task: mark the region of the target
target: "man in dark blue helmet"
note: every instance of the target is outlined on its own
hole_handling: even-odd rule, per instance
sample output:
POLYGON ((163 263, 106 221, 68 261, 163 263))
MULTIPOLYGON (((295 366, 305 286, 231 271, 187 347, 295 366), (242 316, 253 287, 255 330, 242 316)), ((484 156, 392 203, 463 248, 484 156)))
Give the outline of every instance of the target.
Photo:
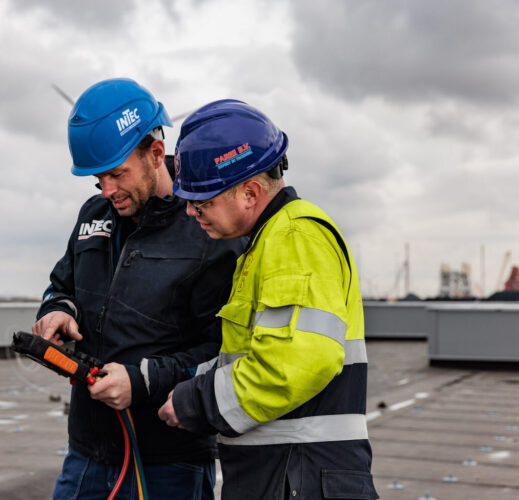
POLYGON ((187 211, 213 239, 223 240, 248 235, 249 243, 237 262, 230 298, 217 315, 222 318, 222 343, 217 366, 203 375, 179 383, 159 411, 160 417, 171 426, 180 426, 193 432, 219 433, 219 449, 223 475, 222 500, 303 499, 307 500, 328 499, 372 500, 378 498, 370 470, 372 457, 366 422, 367 359, 365 343, 362 301, 355 263, 346 243, 332 219, 318 207, 298 197, 294 188, 285 186, 282 175, 287 166, 288 137, 260 111, 241 101, 223 100, 211 103, 194 112, 182 125, 175 158, 177 173, 174 189, 176 195, 188 200, 187 211))
MULTIPOLYGON (((213 439, 169 427, 158 419, 157 410, 175 384, 194 375, 198 366, 216 356, 220 345, 220 325, 214 315, 227 298, 236 258, 244 246, 239 241, 215 242, 185 213, 186 203, 173 195, 173 179, 166 165, 162 126, 172 126, 164 107, 145 89, 130 79, 112 79, 95 84, 81 95, 69 117, 69 145, 73 160, 72 174, 80 176, 94 175, 102 193, 89 199, 81 209, 65 254, 52 271, 50 284, 45 294, 32 332, 58 344, 69 339, 75 340, 77 350, 100 359, 105 365, 101 372, 104 377, 92 386, 76 385, 72 390, 69 420, 69 451, 54 491, 54 498, 103 499, 109 496, 121 467, 124 453, 123 434, 114 409, 130 408, 134 421, 150 499, 213 499, 215 444, 213 439)), ((137 499, 136 469, 130 468, 117 498, 137 499)))

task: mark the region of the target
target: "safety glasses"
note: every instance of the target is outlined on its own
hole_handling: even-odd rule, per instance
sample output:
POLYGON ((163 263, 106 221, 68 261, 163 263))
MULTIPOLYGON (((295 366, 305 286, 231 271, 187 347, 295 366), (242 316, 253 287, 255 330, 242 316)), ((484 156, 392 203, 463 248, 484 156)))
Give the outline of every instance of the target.
MULTIPOLYGON (((190 200, 186 201, 194 208, 197 213, 198 216, 202 216, 202 212, 201 208, 208 203, 213 201, 224 193, 229 192, 229 190, 225 190, 227 191, 222 192, 211 198, 200 203, 197 203, 190 200)), ((244 184, 249 181, 247 180, 243 182, 229 189, 231 189, 236 190, 237 188, 243 184, 244 184)))
POLYGON ((215 198, 212 198, 200 203, 196 203, 190 200, 187 201, 195 210, 196 211, 198 216, 202 216, 202 212, 201 208, 208 203, 214 199, 215 198))

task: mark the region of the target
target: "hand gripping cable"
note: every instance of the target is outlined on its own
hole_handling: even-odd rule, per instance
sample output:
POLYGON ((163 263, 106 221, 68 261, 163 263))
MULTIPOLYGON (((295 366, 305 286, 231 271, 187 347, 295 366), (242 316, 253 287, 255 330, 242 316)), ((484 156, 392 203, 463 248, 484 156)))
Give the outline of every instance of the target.
MULTIPOLYGON (((55 345, 41 337, 22 331, 14 332, 11 346, 12 350, 26 356, 62 376, 69 377, 71 384, 82 383, 93 385, 100 378, 99 371, 104 365, 101 361, 84 353, 71 351, 62 347, 55 345)), ((128 470, 130 455, 130 446, 132 447, 139 494, 139 499, 148 500, 148 496, 142 462, 140 457, 134 425, 130 410, 127 408, 122 412, 115 410, 121 425, 125 444, 125 450, 123 463, 120 474, 108 500, 113 500, 117 494, 122 484, 128 470)))

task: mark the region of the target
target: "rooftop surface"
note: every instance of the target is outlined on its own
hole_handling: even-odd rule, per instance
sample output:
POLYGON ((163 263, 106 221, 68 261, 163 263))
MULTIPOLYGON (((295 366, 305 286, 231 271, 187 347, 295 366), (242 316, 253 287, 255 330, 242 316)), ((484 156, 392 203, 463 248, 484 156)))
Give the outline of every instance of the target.
MULTIPOLYGON (((426 341, 368 340, 367 344, 369 361, 368 404, 369 432, 374 454, 373 467, 375 483, 381 499, 417 500, 422 499, 451 500, 469 499, 518 500, 519 493, 519 370, 429 367, 426 341)), ((28 360, 19 358, 0 361, 0 496, 1 500, 28 499, 49 499, 67 447, 66 418, 63 411, 69 396, 69 381, 28 360)))

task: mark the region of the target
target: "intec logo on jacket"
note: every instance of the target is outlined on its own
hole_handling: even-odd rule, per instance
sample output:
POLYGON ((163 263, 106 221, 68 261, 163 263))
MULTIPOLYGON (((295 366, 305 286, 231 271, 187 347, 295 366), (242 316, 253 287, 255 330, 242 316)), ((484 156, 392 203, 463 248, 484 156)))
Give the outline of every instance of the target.
POLYGON ((81 240, 89 238, 92 236, 101 236, 110 237, 111 234, 112 222, 111 220, 97 220, 93 219, 91 223, 82 223, 80 226, 78 236, 78 240, 81 240))

